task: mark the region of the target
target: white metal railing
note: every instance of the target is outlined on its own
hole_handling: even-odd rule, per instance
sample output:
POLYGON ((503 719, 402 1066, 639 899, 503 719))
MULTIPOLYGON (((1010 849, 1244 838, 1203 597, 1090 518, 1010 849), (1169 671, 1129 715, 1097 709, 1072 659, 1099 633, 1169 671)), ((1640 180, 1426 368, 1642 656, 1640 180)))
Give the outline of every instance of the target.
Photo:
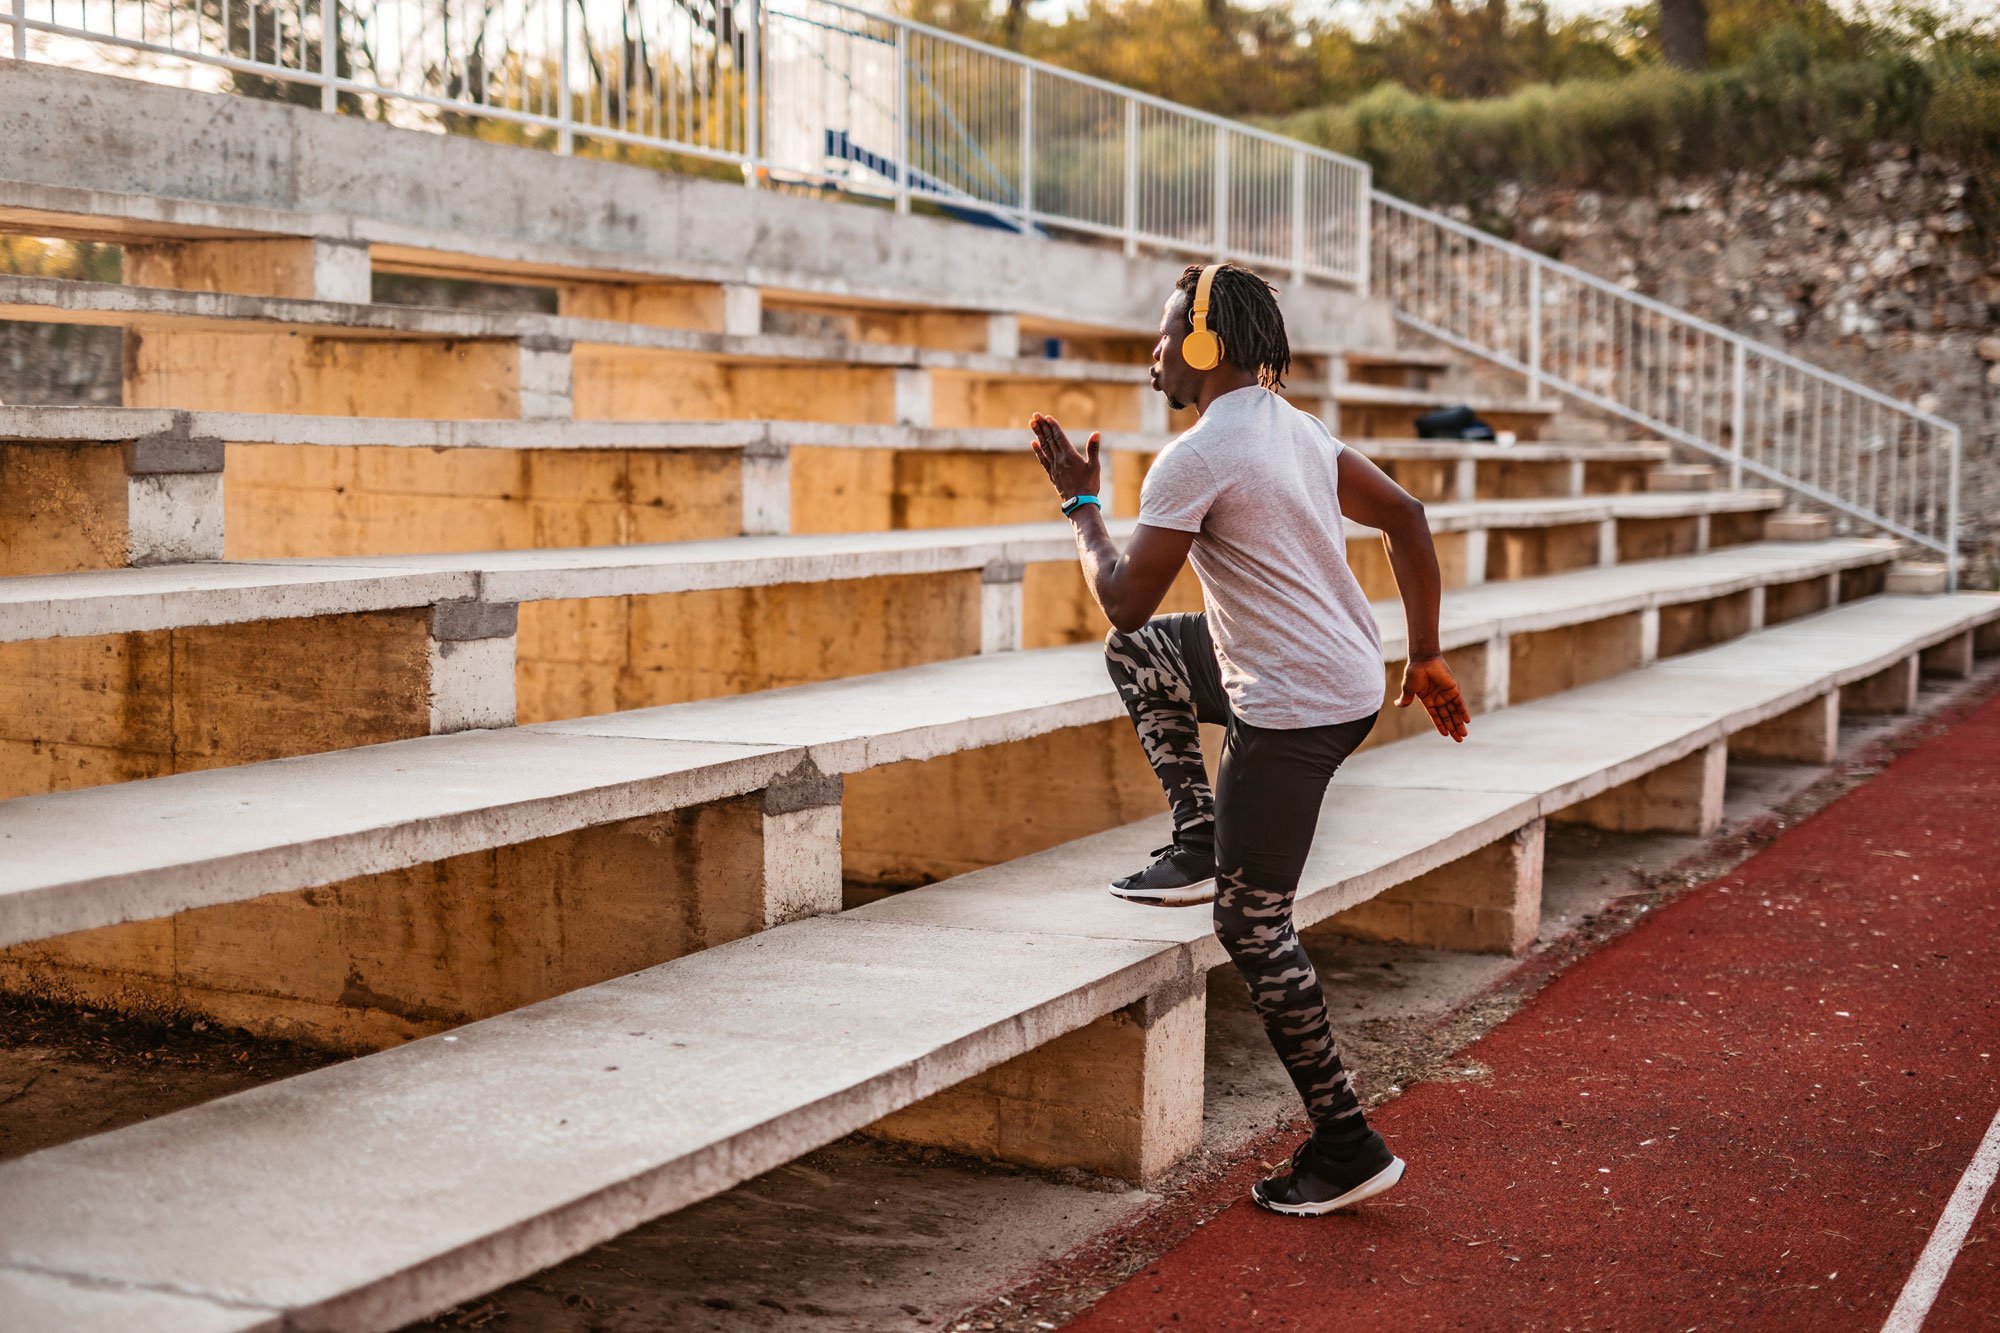
POLYGON ((124 61, 124 72, 211 71, 211 86, 372 113, 399 124, 513 126, 519 139, 568 153, 579 136, 738 165, 752 184, 771 177, 878 196, 906 211, 913 200, 1024 232, 1056 228, 1194 256, 1227 256, 1362 288, 1367 280, 1370 169, 1363 163, 910 22, 830 0, 218 0, 0 0, 0 25, 12 38, 0 51, 72 63, 124 61))
POLYGON ((1771 484, 1942 556, 1956 586, 1962 434, 1952 422, 1753 340, 1441 214, 1376 192, 1371 257, 1375 289, 1395 307, 1397 319, 1437 339, 1525 375, 1533 398, 1551 390, 1618 416, 1727 465, 1732 487, 1752 481, 1771 484))

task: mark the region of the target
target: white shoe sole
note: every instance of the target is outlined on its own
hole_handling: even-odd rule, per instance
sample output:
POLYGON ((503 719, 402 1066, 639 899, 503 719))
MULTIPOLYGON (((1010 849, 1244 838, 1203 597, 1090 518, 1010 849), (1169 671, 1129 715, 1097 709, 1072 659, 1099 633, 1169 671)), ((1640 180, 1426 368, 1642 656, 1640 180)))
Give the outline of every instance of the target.
POLYGON ((1259 1206, 1276 1213, 1291 1216, 1318 1216, 1333 1212, 1386 1192, 1400 1182, 1405 1170, 1405 1162, 1395 1157, 1390 1164, 1368 1180, 1334 1199, 1325 1202, 1293 1205, 1277 1203, 1260 1197, 1253 1187, 1252 1200, 1259 1206))
POLYGON ((1115 897, 1142 905, 1165 906, 1190 906, 1212 902, 1216 895, 1216 881, 1211 878, 1181 888, 1160 890, 1138 889, 1121 889, 1115 884, 1109 886, 1109 890, 1115 897))

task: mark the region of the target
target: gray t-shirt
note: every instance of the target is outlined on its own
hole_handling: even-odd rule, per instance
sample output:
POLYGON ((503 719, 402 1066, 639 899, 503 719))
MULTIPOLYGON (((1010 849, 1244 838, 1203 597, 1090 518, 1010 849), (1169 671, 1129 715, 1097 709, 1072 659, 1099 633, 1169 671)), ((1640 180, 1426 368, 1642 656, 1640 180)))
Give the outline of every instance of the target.
POLYGON ((1335 724, 1367 716, 1382 707, 1386 688, 1378 623, 1345 557, 1344 529, 1338 501, 1337 459, 1343 447, 1318 418, 1294 408, 1275 392, 1255 386, 1226 393, 1158 456, 1144 479, 1139 523, 1196 534, 1189 558, 1200 580, 1223 684, 1236 714, 1254 726, 1278 730, 1335 724))

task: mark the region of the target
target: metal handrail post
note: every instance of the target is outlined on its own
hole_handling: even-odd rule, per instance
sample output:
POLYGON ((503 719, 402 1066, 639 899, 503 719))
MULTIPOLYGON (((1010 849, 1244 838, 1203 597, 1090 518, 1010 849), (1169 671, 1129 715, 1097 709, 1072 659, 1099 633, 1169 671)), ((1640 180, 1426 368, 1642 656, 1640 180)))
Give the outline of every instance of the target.
POLYGON ((1542 397, 1542 286, 1540 265, 1530 262, 1528 274, 1528 389, 1530 402, 1539 402, 1542 397))
POLYGON ((1022 103, 1020 169, 1021 177, 1021 215, 1024 228, 1032 226, 1034 211, 1034 70, 1030 65, 1022 68, 1022 103))
POLYGON ((1228 246, 1229 166, 1228 131, 1218 126, 1214 133, 1215 144, 1214 153, 1215 170, 1214 191, 1214 256, 1218 261, 1226 258, 1228 246))
POLYGON ((561 155, 570 155, 573 150, 571 69, 571 25, 569 0, 558 0, 561 12, 558 81, 558 123, 556 152, 561 155))
POLYGON ((1959 521, 1962 456, 1962 430, 1954 424, 1946 436, 1949 459, 1945 532, 1947 591, 1955 592, 1957 588, 1960 561, 1959 538, 1959 521))
POLYGON ((1372 169, 1366 169, 1360 180, 1358 191, 1358 224, 1355 243, 1356 249, 1351 277, 1355 284, 1358 295, 1365 298, 1370 294, 1373 262, 1372 245, 1372 220, 1374 193, 1372 189, 1372 169))
MULTIPOLYGON (((339 0, 321 0, 322 14, 321 55, 321 110, 328 114, 336 113, 338 108, 336 50, 338 27, 338 14, 339 0)), ((17 11, 25 6, 26 0, 16 0, 17 11)))
POLYGON ((909 101, 909 64, 908 59, 909 29, 899 22, 896 26, 896 68, 895 113, 896 118, 895 209, 898 214, 907 214, 910 209, 909 162, 910 152, 909 101))
POLYGON ((1742 482, 1742 468, 1746 422, 1747 354, 1745 345, 1741 341, 1734 343, 1732 375, 1731 453, 1730 487, 1739 490, 1742 482))
POLYGON ((1306 251, 1305 238, 1306 213, 1305 200, 1306 176, 1306 158, 1304 152, 1293 153, 1291 215, 1293 280, 1295 285, 1303 285, 1305 278, 1306 251))
POLYGON ((12 10, 13 14, 12 54, 15 59, 25 60, 27 52, 27 35, 26 12, 27 0, 13 0, 12 10))
POLYGON ((763 133, 761 59, 763 46, 762 33, 766 18, 762 0, 748 0, 753 20, 745 28, 745 69, 744 73, 746 185, 754 190, 759 184, 759 169, 764 160, 763 133))
POLYGON ((1124 215, 1124 249, 1127 257, 1136 256, 1138 245, 1138 102, 1128 99, 1125 104, 1125 192, 1124 215))

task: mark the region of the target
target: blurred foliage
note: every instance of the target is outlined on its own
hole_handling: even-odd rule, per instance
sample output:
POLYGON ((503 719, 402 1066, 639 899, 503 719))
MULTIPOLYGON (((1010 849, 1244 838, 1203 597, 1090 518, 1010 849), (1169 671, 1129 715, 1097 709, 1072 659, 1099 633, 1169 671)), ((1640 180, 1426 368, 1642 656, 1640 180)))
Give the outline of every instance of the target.
POLYGON ((114 283, 120 280, 123 253, 118 245, 7 234, 0 236, 0 273, 57 279, 114 283))
MULTIPOLYGON (((1865 9, 1817 0, 1709 0, 1709 69, 1689 73, 1667 66, 1659 52, 1657 5, 1637 6, 1610 17, 1557 19, 1540 3, 1473 0, 1386 3, 1367 31, 1299 18, 1287 9, 1229 9, 1199 0, 1087 0, 1083 12, 1064 21, 1022 21, 1017 42, 1023 53, 1225 115, 1248 119, 1371 162, 1384 189, 1426 202, 1471 200, 1503 181, 1639 190, 1662 177, 1694 171, 1765 166, 1827 138, 1846 148, 1888 138, 1951 154, 1990 182, 2000 180, 2000 23, 1945 0, 1891 0, 1865 9)), ((982 40, 1001 41, 1007 16, 981 0, 909 0, 911 16, 982 40)))

